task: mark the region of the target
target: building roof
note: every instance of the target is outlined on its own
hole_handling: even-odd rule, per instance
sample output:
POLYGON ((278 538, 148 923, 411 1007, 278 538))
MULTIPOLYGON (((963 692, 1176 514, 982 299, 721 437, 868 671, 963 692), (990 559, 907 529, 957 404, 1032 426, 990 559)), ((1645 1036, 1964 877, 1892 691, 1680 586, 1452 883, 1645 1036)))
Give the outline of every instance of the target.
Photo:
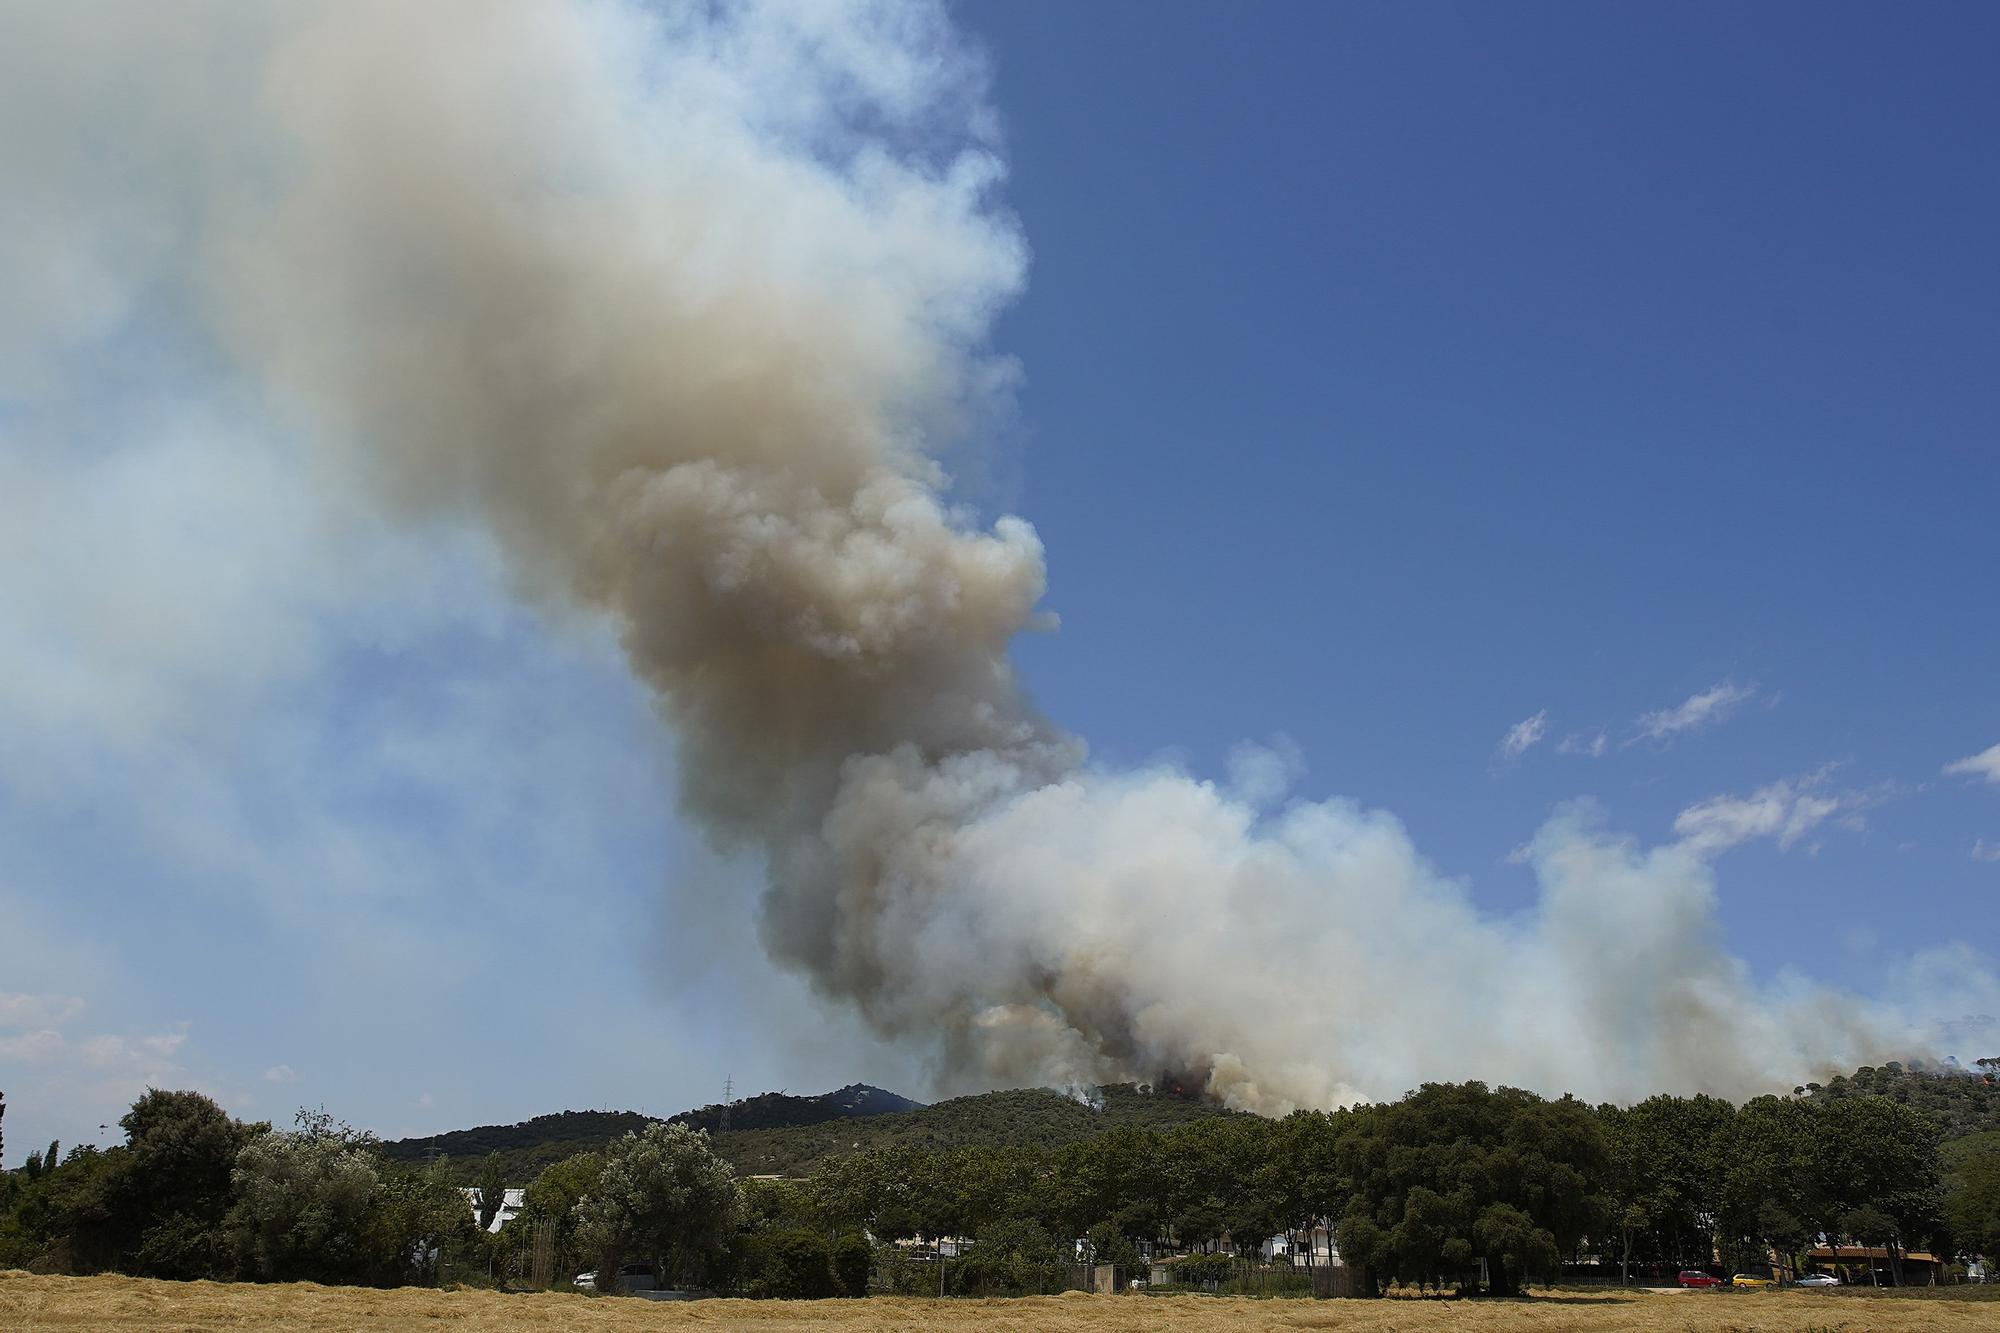
MULTIPOLYGON (((1888 1259, 1892 1256, 1892 1251, 1885 1247, 1846 1246, 1832 1247, 1821 1245, 1807 1251, 1806 1257, 1813 1260, 1839 1261, 1843 1260, 1888 1259)), ((1927 1252, 1915 1251, 1901 1251, 1903 1260, 1927 1263, 1941 1262, 1937 1256, 1927 1252)))

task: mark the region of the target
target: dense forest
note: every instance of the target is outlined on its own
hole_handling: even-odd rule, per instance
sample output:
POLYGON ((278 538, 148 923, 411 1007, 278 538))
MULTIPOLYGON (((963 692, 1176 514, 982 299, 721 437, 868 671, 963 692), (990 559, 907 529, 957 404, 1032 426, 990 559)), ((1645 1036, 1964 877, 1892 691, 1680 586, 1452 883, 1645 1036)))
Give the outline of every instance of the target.
POLYGON ((1827 1084, 1810 1083, 1794 1089, 1795 1095, 1805 1095, 1819 1101, 1856 1096, 1881 1096, 1924 1111, 1936 1121, 1948 1140, 2000 1128, 2000 1059, 1979 1060, 1977 1069, 1968 1071, 1952 1063, 1935 1069, 1889 1062, 1879 1067, 1863 1066, 1850 1076, 1836 1076, 1827 1084))
POLYGON ((1101 1109, 1048 1091, 991 1094, 903 1112, 712 1136, 684 1124, 650 1121, 519 1177, 499 1151, 465 1163, 396 1161, 373 1139, 314 1112, 288 1130, 235 1121, 197 1092, 148 1092, 120 1122, 127 1141, 111 1149, 38 1150, 0 1180, 0 1268, 395 1284, 476 1275, 523 1281, 538 1251, 540 1279, 637 1257, 675 1281, 759 1295, 860 1294, 870 1289, 1038 1290, 1078 1254, 1144 1268, 1165 1285, 1213 1285, 1207 1256, 1330 1227, 1355 1291, 1375 1294, 1392 1285, 1507 1293, 1584 1267, 1611 1281, 1693 1267, 1795 1270, 1816 1239, 1953 1256, 2000 1255, 2000 1136, 1983 1093, 1919 1088, 1906 1069, 1841 1079, 1842 1088, 1733 1104, 1708 1096, 1660 1096, 1623 1108, 1476 1084, 1427 1085, 1397 1102, 1267 1120, 1128 1085, 1104 1090, 1101 1109), (797 1180, 747 1179, 721 1151, 730 1138, 813 1168, 797 1180), (972 1242, 954 1263, 921 1271, 898 1241, 933 1244, 948 1236, 972 1242), (502 1190, 526 1185, 526 1208, 494 1231, 502 1190), (1949 1104, 1956 1135, 1922 1102, 1949 1104))
MULTIPOLYGON (((1015 1089, 957 1098, 927 1106, 859 1084, 814 1099, 768 1095, 732 1105, 731 1131, 719 1133, 719 1106, 672 1116, 672 1121, 710 1130, 715 1150, 744 1175, 806 1176, 831 1157, 898 1147, 937 1149, 977 1145, 1003 1147, 1068 1144, 1123 1125, 1161 1129, 1185 1122, 1233 1113, 1206 1099, 1130 1083, 1099 1088, 1093 1103, 1045 1089, 1015 1089), (846 1100, 871 1109, 838 1117, 824 1113, 826 1099, 846 1100), (745 1107, 756 1108, 748 1118, 736 1114, 745 1107), (856 1100, 857 1088, 875 1095, 856 1100)), ((395 1161, 420 1162, 444 1155, 453 1180, 470 1185, 486 1154, 498 1151, 509 1180, 520 1182, 577 1151, 599 1148, 621 1134, 644 1126, 648 1118, 632 1113, 571 1112, 522 1123, 384 1143, 383 1156, 395 1161)))
MULTIPOLYGON (((380 1151, 387 1160, 418 1163, 444 1157, 466 1165, 498 1152, 512 1179, 530 1178, 542 1168, 579 1150, 599 1147, 617 1137, 642 1128, 653 1119, 636 1112, 565 1112, 507 1126, 489 1126, 382 1143, 380 1151)), ((728 1128, 738 1131, 796 1128, 834 1121, 922 1110, 922 1104, 869 1085, 855 1084, 824 1094, 801 1096, 773 1093, 737 1100, 726 1107, 728 1128)), ((668 1120, 713 1133, 725 1129, 725 1106, 716 1104, 675 1114, 668 1120)), ((457 1170, 464 1183, 473 1183, 465 1165, 457 1170)))

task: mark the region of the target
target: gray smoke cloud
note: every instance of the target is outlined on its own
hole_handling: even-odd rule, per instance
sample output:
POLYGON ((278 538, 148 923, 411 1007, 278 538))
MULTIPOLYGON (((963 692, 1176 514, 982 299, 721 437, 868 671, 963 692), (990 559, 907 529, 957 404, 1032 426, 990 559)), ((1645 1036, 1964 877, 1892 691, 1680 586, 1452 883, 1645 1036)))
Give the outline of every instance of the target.
POLYGON ((985 349, 990 321, 1022 289, 1028 248, 996 196, 1004 172, 982 64, 930 4, 690 5, 343 2, 5 9, 0 94, 9 181, 7 276, 39 274, 36 300, 71 324, 13 347, 21 384, 50 349, 103 334, 149 301, 199 327, 310 454, 325 486, 360 488, 412 522, 475 520, 495 535, 523 596, 610 617, 676 733, 684 806, 720 847, 768 866, 761 930, 771 955, 886 1033, 934 1048, 945 1084, 1036 1081, 1059 1086, 1191 1070, 1231 1104, 1267 1111, 1394 1095, 1424 1079, 1479 1077, 1621 1100, 1668 1088, 1745 1094, 1922 1042, 1898 1006, 1754 980, 1717 940, 1711 843, 1639 847, 1580 806, 1557 815, 1526 849, 1543 891, 1527 915, 1492 920, 1425 860, 1394 817, 1343 801, 1289 801, 1289 759, 1248 753, 1229 787, 1166 768, 1108 772, 1027 701, 1006 655, 1012 638, 1043 623, 1044 550, 1026 521, 982 522, 953 500, 942 452, 1002 408, 1013 367, 985 349), (86 164, 129 163, 115 193, 86 164))

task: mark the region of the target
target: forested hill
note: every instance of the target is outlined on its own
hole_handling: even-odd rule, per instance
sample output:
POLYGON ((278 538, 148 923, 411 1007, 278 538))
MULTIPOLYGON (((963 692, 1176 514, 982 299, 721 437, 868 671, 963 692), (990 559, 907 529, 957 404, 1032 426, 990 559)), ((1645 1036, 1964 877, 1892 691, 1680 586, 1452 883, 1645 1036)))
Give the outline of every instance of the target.
MULTIPOLYGON (((638 1112, 568 1111, 506 1126, 486 1126, 382 1144, 383 1155, 393 1160, 418 1161, 435 1156, 447 1157, 457 1172, 469 1178, 477 1163, 490 1153, 499 1153, 511 1174, 530 1176, 574 1153, 595 1150, 622 1134, 637 1130, 656 1119, 638 1112)), ((780 1092, 744 1099, 729 1105, 731 1128, 773 1130, 924 1109, 922 1104, 869 1085, 855 1084, 818 1096, 793 1096, 780 1092)), ((715 1132, 721 1128, 723 1107, 718 1104, 678 1113, 668 1119, 715 1132)))
POLYGON ((546 1166, 574 1153, 598 1149, 614 1138, 642 1128, 655 1118, 635 1112, 591 1111, 566 1111, 507 1126, 484 1126, 426 1137, 383 1142, 380 1153, 389 1160, 422 1161, 433 1156, 447 1157, 469 1177, 486 1154, 497 1151, 511 1167, 518 1165, 526 1180, 546 1166))
MULTIPOLYGON (((717 1150, 744 1175, 805 1175, 829 1157, 890 1147, 1061 1146, 1124 1125, 1159 1129, 1228 1112, 1201 1099, 1124 1084, 1103 1088, 1101 1109, 1045 1089, 1018 1089, 958 1098, 928 1106, 858 1083, 814 1098, 771 1093, 731 1104, 729 1133, 720 1132, 720 1106, 703 1107, 672 1117, 711 1132, 717 1150)), ((575 1153, 600 1149, 612 1139, 647 1124, 650 1118, 635 1112, 566 1112, 508 1126, 491 1126, 383 1144, 383 1153, 394 1160, 419 1161, 431 1155, 447 1156, 453 1173, 470 1183, 486 1153, 500 1152, 507 1179, 526 1182, 547 1166, 575 1153)), ((1984 1071, 1928 1071, 1891 1062, 1797 1090, 1815 1100, 1879 1094, 1928 1113, 1938 1121, 1947 1140, 2000 1131, 2000 1079, 1984 1071)))
POLYGON ((1103 1087, 1099 1109, 1047 1089, 1017 1089, 957 1098, 907 1113, 784 1129, 739 1131, 717 1137, 714 1146, 744 1174, 805 1175, 827 1157, 893 1147, 936 1149, 975 1145, 1000 1147, 1057 1146, 1085 1139, 1121 1125, 1163 1129, 1191 1120, 1234 1114, 1213 1103, 1196 1098, 1147 1090, 1130 1083, 1103 1087))
POLYGON ((1835 1076, 1827 1085, 1809 1084, 1797 1090, 1817 1100, 1877 1094, 1926 1112, 1938 1122, 1947 1141, 1981 1133, 2000 1131, 2000 1073, 1989 1066, 1969 1072, 1956 1066, 1937 1070, 1909 1067, 1893 1061, 1878 1067, 1862 1066, 1851 1076, 1835 1076))
POLYGON ((677 1114, 670 1119, 713 1133, 721 1132, 726 1108, 730 1130, 775 1129, 811 1125, 830 1121, 922 1110, 924 1105, 882 1089, 859 1083, 817 1096, 793 1096, 780 1092, 745 1098, 726 1107, 716 1104, 677 1114))
MULTIPOLYGON (((715 1149, 745 1175, 802 1175, 830 1156, 888 1147, 1059 1146, 1123 1125, 1162 1129, 1190 1120, 1231 1113, 1200 1099, 1123 1084, 1101 1088, 1101 1109, 1045 1089, 1019 1089, 967 1096, 927 1106, 860 1084, 812 1099, 769 1094, 731 1105, 731 1132, 718 1133, 720 1107, 706 1107, 673 1117, 712 1132, 715 1149), (816 1118, 786 1124, 785 1115, 816 1118)), ((575 1153, 599 1149, 612 1139, 646 1124, 650 1118, 633 1112, 565 1112, 509 1126, 493 1126, 383 1144, 384 1156, 414 1162, 432 1155, 446 1156, 453 1173, 470 1183, 487 1153, 499 1152, 507 1180, 525 1183, 547 1166, 575 1153)))

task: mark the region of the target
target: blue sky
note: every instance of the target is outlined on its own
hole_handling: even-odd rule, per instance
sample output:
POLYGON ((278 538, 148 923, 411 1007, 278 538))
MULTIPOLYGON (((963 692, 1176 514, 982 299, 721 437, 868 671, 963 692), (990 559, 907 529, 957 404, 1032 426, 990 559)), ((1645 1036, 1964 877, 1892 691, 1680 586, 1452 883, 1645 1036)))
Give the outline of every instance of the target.
POLYGON ((1178 746, 1207 768, 1239 737, 1288 733, 1309 758, 1309 783, 1398 811, 1430 854, 1500 908, 1527 890, 1500 858, 1558 799, 1590 793, 1630 830, 1657 837, 1691 801, 1837 765, 1833 784, 1882 792, 1864 835, 1831 834, 1817 857, 1746 847, 1726 869, 1725 921, 1744 956, 1872 981, 1884 944, 1939 930, 1978 937, 1997 879, 1969 850, 1995 838, 1993 792, 1938 771, 2000 737, 1989 517, 2000 493, 1999 264, 1986 238, 2000 186, 1985 160, 2000 104, 1985 70, 1997 29, 1969 6, 1896 17, 1858 7, 1290 6, 1248 23, 1222 9, 1027 5, 966 14, 997 46, 1018 207, 1036 256, 1030 293, 1000 329, 1026 362, 1023 506, 1048 540, 1063 634, 1021 648, 1041 698, 1116 755, 1178 746), (1723 683, 1757 691, 1722 723, 1672 740, 1629 744, 1638 719, 1723 683), (1547 739, 1511 765, 1492 762, 1507 726, 1547 709, 1547 739), (1605 731, 1610 748, 1596 761, 1554 753, 1564 735, 1605 731))
MULTIPOLYGON (((1992 510, 2000 491, 2000 273, 1996 16, 1984 7, 1236 5, 964 4, 955 20, 986 57, 1030 276, 992 335, 1022 376, 962 494, 983 510, 1029 517, 1046 543, 1057 632, 1021 640, 1015 656, 1037 701, 1115 766, 1164 758, 1211 777, 1245 738, 1296 748, 1303 797, 1345 796, 1398 815, 1425 856, 1495 916, 1525 910, 1536 887, 1514 851, 1577 797, 1647 845, 1724 828, 1718 912, 1728 948, 1767 978, 1791 969, 1872 995, 1905 983, 1913 951, 1956 943, 1989 954, 2000 873, 2000 759, 1946 771, 2000 743, 1992 510)), ((240 384, 188 394, 186 364, 209 353, 155 327, 173 294, 119 278, 153 240, 116 217, 153 163, 91 184, 84 232, 104 284, 30 271, 0 206, 0 273, 49 324, 0 327, 0 477, 17 497, 1 539, 0 642, 16 664, 0 693, 0 1060, 10 1165, 46 1138, 88 1139, 148 1082, 207 1087, 242 1114, 281 1119, 311 1103, 393 1136, 606 1104, 666 1113, 738 1089, 818 1090, 858 1078, 925 1095, 923 1055, 879 1041, 765 961, 754 936, 756 869, 713 856, 674 814, 673 744, 601 625, 521 602, 488 543, 316 508, 284 433, 240 384)), ((19 117, 7 118, 0 167, 39 162, 19 117)))

